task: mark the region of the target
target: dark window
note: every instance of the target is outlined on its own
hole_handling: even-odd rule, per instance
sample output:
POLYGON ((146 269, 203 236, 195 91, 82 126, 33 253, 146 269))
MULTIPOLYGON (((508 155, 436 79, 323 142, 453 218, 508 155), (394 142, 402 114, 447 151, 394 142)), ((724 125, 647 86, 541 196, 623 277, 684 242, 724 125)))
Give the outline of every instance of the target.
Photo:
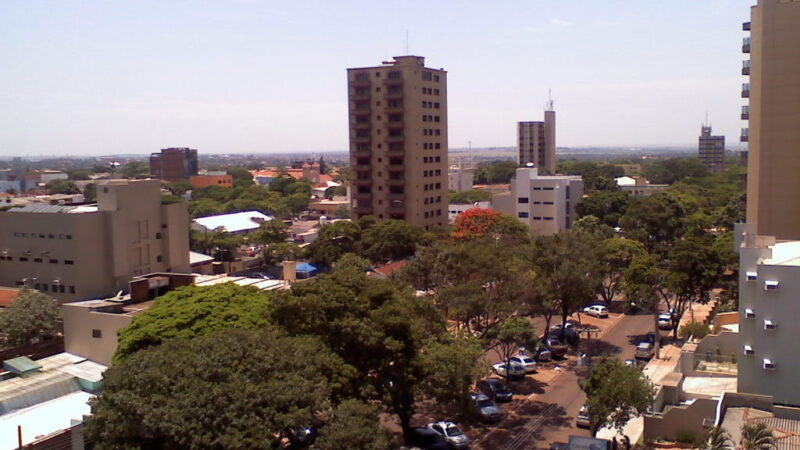
POLYGON ((34 258, 34 262, 41 263, 43 261, 42 258, 34 258))
POLYGON ((27 257, 21 257, 18 259, 22 262, 24 262, 28 261, 28 258, 27 257))
POLYGON ((73 265, 74 263, 74 261, 72 260, 64 260, 64 264, 67 265, 73 265))
POLYGON ((63 285, 59 285, 59 292, 61 293, 65 293, 65 286, 63 285))
POLYGON ((518 203, 522 204, 526 204, 529 203, 529 198, 525 197, 519 197, 518 199, 518 203))
POLYGON ((529 217, 529 213, 527 212, 518 212, 518 217, 521 218, 527 218, 529 217))
POLYGON ((75 286, 71 285, 70 287, 69 285, 69 293, 71 294, 73 294, 77 291, 75 291, 75 286))
POLYGON ((52 264, 57 264, 59 261, 56 259, 51 259, 48 261, 52 264))
POLYGON ((161 262, 163 261, 163 257, 160 255, 158 255, 157 258, 157 262, 161 262))
POLYGON ((98 329, 92 329, 92 337, 95 338, 102 338, 102 331, 98 329))

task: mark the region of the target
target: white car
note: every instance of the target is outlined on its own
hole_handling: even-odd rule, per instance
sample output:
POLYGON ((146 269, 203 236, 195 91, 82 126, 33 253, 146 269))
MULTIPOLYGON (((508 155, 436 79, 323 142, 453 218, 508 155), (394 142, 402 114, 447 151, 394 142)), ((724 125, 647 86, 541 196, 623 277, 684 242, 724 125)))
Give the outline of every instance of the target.
POLYGON ((665 313, 661 313, 663 314, 659 314, 657 321, 659 329, 664 330, 672 330, 672 315, 665 313))
POLYGON ((441 435, 451 448, 461 449, 469 447, 469 439, 463 432, 457 424, 449 421, 439 421, 430 423, 427 427, 431 430, 441 435))
POLYGON ((605 306, 601 305, 592 305, 582 309, 585 314, 600 318, 608 318, 608 310, 605 306))
POLYGON ((522 366, 526 373, 532 373, 536 372, 536 363, 532 357, 525 355, 519 354, 510 358, 509 361, 512 365, 517 365, 522 366))
POLYGON ((506 377, 513 378, 520 378, 525 376, 526 374, 525 368, 520 365, 512 363, 508 364, 504 362, 493 364, 492 369, 496 374, 506 377))
POLYGON ((590 428, 590 420, 587 407, 584 405, 583 407, 582 405, 576 418, 576 426, 579 427, 590 428))

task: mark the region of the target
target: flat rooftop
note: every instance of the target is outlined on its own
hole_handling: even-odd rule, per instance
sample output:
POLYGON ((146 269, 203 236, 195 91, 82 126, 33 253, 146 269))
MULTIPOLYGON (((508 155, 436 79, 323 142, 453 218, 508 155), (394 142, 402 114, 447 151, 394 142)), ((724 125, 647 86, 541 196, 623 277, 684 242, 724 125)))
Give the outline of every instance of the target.
POLYGON ((741 436, 741 427, 745 424, 765 423, 772 430, 775 437, 775 448, 779 450, 795 449, 800 448, 800 420, 776 417, 770 412, 748 407, 734 407, 726 409, 721 427, 727 430, 730 434, 733 442, 739 443, 741 436))
POLYGON ((772 250, 772 258, 765 258, 762 263, 768 265, 800 266, 800 241, 785 241, 783 242, 778 242, 771 246, 772 250))

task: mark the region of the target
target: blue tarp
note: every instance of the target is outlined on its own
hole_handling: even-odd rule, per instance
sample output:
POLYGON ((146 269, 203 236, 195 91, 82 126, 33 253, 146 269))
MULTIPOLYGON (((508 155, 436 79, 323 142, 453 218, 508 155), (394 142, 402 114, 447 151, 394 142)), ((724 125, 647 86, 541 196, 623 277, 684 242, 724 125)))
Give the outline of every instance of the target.
POLYGON ((297 264, 296 269, 296 271, 301 272, 307 272, 313 274, 317 272, 317 267, 311 264, 304 262, 297 264))

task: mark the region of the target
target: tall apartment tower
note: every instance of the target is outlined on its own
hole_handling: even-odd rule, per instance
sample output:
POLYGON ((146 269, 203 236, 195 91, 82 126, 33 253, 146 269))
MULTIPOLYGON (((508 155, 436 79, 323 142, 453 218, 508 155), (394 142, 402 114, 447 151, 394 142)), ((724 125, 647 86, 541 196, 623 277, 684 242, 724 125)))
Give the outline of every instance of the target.
POLYGON ((171 182, 182 181, 188 181, 190 177, 198 174, 198 155, 196 149, 184 148, 169 148, 162 149, 160 153, 153 153, 150 157, 150 174, 152 178, 164 180, 171 182))
POLYGON ((701 128, 701 135, 699 136, 698 155, 700 160, 711 173, 720 173, 724 171, 725 153, 725 136, 711 136, 712 130, 710 125, 704 124, 701 128))
POLYGON ((743 107, 742 118, 749 121, 749 127, 742 129, 741 141, 749 143, 747 194, 747 222, 756 224, 756 234, 774 236, 779 240, 800 239, 800 148, 800 48, 800 0, 760 0, 751 9, 751 21, 743 24, 743 29, 750 32, 750 38, 745 36, 742 51, 750 56, 750 61, 744 61, 742 73, 750 78, 743 86, 742 97, 749 98, 749 106, 743 107))
POLYGON ((555 136, 555 122, 556 118, 552 100, 549 100, 544 115, 544 122, 518 122, 517 133, 517 164, 524 165, 531 163, 540 170, 543 170, 550 174, 555 174, 556 168, 556 158, 555 151, 556 147, 555 136))
POLYGON ((371 215, 378 219, 400 219, 419 226, 427 227, 446 224, 448 197, 447 91, 446 72, 440 69, 432 69, 424 66, 424 56, 398 56, 380 66, 348 69, 350 148, 350 163, 353 170, 352 184, 354 188, 352 206, 355 217, 371 215))

